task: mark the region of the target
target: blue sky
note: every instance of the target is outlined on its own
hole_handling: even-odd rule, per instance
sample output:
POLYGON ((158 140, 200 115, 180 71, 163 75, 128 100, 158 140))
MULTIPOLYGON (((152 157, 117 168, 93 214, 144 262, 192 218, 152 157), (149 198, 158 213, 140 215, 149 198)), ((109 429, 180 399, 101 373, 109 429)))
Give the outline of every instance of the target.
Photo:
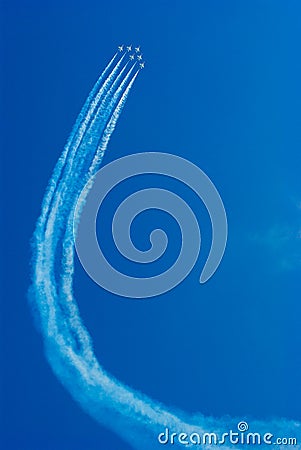
MULTIPOLYGON (((2 231, 4 238, 4 294, 1 307, 3 349, 1 361, 3 410, 3 438, 6 449, 83 449, 127 450, 127 445, 93 421, 74 402, 53 375, 44 358, 41 339, 34 328, 26 298, 29 281, 30 241, 46 184, 79 110, 95 80, 120 43, 141 44, 147 66, 139 75, 111 142, 104 163, 125 155, 142 151, 166 151, 189 159, 207 173, 218 188, 226 207, 229 224, 229 241, 223 261, 214 277, 205 286, 197 283, 210 243, 210 231, 205 210, 194 195, 176 183, 156 179, 132 183, 123 194, 153 182, 169 187, 185 197, 199 218, 203 233, 203 247, 199 261, 189 277, 174 290, 156 299, 140 302, 119 298, 102 290, 90 280, 78 263, 75 280, 75 291, 83 318, 94 340, 96 353, 105 368, 125 383, 170 406, 214 416, 229 415, 264 419, 274 416, 301 420, 298 397, 301 371, 300 344, 301 197, 300 180, 300 71, 301 5, 296 1, 200 1, 104 2, 50 1, 2 2, 3 102, 1 129, 3 144, 3 208, 5 221, 2 231)), ((167 218, 159 216, 142 218, 136 227, 137 244, 145 245, 144 227, 152 221, 174 226, 167 218)))

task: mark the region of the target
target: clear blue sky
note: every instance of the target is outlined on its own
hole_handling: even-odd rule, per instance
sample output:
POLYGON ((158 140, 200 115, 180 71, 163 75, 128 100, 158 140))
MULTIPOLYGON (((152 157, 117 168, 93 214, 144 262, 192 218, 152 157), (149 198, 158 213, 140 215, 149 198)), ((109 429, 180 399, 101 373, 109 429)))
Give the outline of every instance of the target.
MULTIPOLYGON (((301 338, 300 274, 301 268, 301 200, 300 167, 301 122, 300 115, 301 95, 300 80, 301 4, 297 1, 260 0, 144 1, 62 1, 42 2, 30 0, 26 2, 2 1, 3 107, 1 126, 4 168, 2 208, 6 223, 2 229, 5 258, 4 294, 1 305, 1 338, 4 343, 1 360, 3 409, 2 436, 5 450, 128 450, 126 444, 94 422, 77 406, 52 373, 44 358, 41 339, 34 328, 26 298, 29 281, 30 241, 46 184, 79 110, 95 80, 120 43, 141 44, 147 67, 140 73, 109 147, 105 163, 127 154, 143 151, 166 151, 185 157, 203 169, 218 187, 227 210, 229 225, 229 241, 224 259, 216 275, 205 286, 197 283, 210 241, 208 219, 202 206, 188 190, 169 181, 155 180, 185 196, 202 223, 204 241, 200 259, 189 277, 174 290, 157 299, 139 302, 119 298, 100 290, 77 265, 75 289, 82 316, 94 340, 96 352, 104 367, 122 381, 167 405, 208 415, 250 416, 263 419, 273 416, 300 420, 301 338)), ((166 216, 143 217, 136 225, 137 245, 146 245, 145 226, 160 221, 173 227, 166 216)), ((143 180, 127 187, 129 192, 149 182, 143 180)), ((174 258, 172 249, 167 258, 174 258)))

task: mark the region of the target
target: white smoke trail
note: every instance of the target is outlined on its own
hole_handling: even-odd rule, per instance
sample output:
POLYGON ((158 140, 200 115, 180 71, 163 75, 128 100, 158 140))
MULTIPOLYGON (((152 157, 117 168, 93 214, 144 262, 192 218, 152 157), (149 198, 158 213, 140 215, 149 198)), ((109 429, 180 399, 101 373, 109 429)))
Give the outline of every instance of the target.
MULTIPOLYGON (((108 103, 107 97, 111 98, 112 90, 116 83, 112 83, 118 72, 124 56, 122 56, 104 83, 99 87, 99 81, 93 89, 86 103, 89 103, 89 108, 85 105, 83 109, 87 112, 84 118, 82 112, 78 121, 81 127, 76 127, 71 136, 67 144, 66 148, 72 151, 65 162, 66 168, 63 179, 59 191, 55 194, 54 184, 57 185, 57 180, 61 174, 62 166, 61 161, 57 166, 54 172, 53 179, 55 180, 52 184, 54 188, 47 192, 43 203, 42 212, 36 231, 36 234, 44 229, 40 225, 42 222, 47 225, 50 221, 50 231, 46 232, 47 237, 51 231, 53 218, 56 216, 58 206, 62 203, 66 203, 66 207, 68 210, 68 200, 65 202, 65 197, 67 190, 70 199, 70 190, 77 186, 74 182, 75 168, 73 171, 73 160, 76 151, 77 155, 76 160, 83 161, 83 151, 87 149, 85 145, 80 143, 87 132, 88 126, 93 128, 96 124, 89 124, 96 108, 100 109, 99 102, 103 109, 108 103), (46 221, 47 214, 53 215, 47 219, 46 221), (100 88, 96 96, 94 95, 100 88), (70 178, 71 169, 72 173, 70 178)), ((111 112, 115 105, 111 103, 106 110, 106 120, 110 116, 111 112)), ((102 76, 107 72, 114 59, 114 57, 107 67, 102 76)), ((90 144, 90 150, 93 155, 93 148, 90 144)), ((117 79, 119 79, 124 69, 123 68, 117 79)), ((85 159, 89 156, 85 154, 85 159)), ((63 216, 61 222, 64 222, 63 216)), ((65 148, 64 153, 67 153, 65 148)))
MULTIPOLYGON (((76 152, 76 159, 82 159, 79 150, 81 141, 87 130, 88 125, 95 110, 99 104, 107 103, 107 96, 109 91, 111 97, 113 92, 110 88, 120 68, 124 54, 117 63, 107 78, 102 83, 98 81, 93 89, 86 102, 73 130, 63 153, 66 154, 66 148, 69 153, 67 160, 68 170, 64 172, 64 176, 62 180, 57 193, 55 193, 55 187, 60 176, 63 166, 63 157, 57 165, 50 183, 51 189, 47 190, 43 203, 41 216, 38 220, 35 233, 36 247, 36 263, 34 267, 37 285, 45 285, 45 279, 49 281, 46 289, 50 303, 56 295, 56 281, 53 274, 53 270, 49 270, 49 265, 53 259, 52 256, 55 253, 56 247, 65 218, 62 209, 62 205, 64 202, 64 191, 67 189, 71 190, 72 185, 68 176, 72 167, 72 160, 76 152), (53 225, 56 216, 56 226, 55 233, 53 233, 53 225), (60 206, 60 214, 55 213, 60 206)), ((117 55, 115 55, 99 79, 102 81, 117 55)), ((111 104, 111 110, 107 109, 107 117, 109 117, 115 105, 111 104)), ((92 153, 94 149, 90 145, 92 153)), ((72 172, 72 178, 74 178, 74 172, 72 172)))
MULTIPOLYGON (((69 300, 69 303, 72 304, 73 293, 72 288, 72 277, 74 270, 74 224, 76 227, 76 221, 79 217, 75 218, 74 213, 76 206, 80 209, 85 202, 85 199, 88 194, 88 188, 82 198, 82 205, 78 205, 77 197, 69 216, 65 236, 63 242, 62 265, 61 279, 63 291, 69 300)), ((116 126, 119 117, 125 104, 130 91, 138 75, 139 71, 137 71, 132 78, 118 103, 106 127, 95 157, 89 170, 91 179, 92 179, 98 168, 110 138, 116 126)), ((121 88, 123 89, 125 83, 121 83, 121 88)), ((129 73, 124 81, 127 82, 129 73)))
MULTIPOLYGON (((48 202, 49 206, 48 210, 52 209, 52 205, 48 201, 51 196, 53 197, 63 171, 64 171, 64 177, 63 188, 66 186, 67 176, 70 176, 71 171, 73 171, 73 164, 75 152, 80 153, 80 147, 81 143, 93 116, 95 111, 99 104, 102 105, 105 98, 119 70, 125 55, 122 56, 106 79, 105 78, 117 55, 115 55, 105 69, 93 88, 78 117, 75 125, 68 140, 62 155, 55 168, 51 180, 49 192, 45 196, 44 201, 48 202)), ((60 189, 60 195, 61 197, 64 190, 60 189)), ((41 220, 43 220, 43 215, 41 215, 41 220)))
MULTIPOLYGON (((138 450, 154 450, 162 447, 157 440, 157 435, 167 428, 175 433, 197 433, 201 435, 206 431, 213 431, 220 435, 238 422, 235 418, 215 419, 202 416, 188 417, 183 413, 174 413, 167 410, 164 406, 125 386, 106 373, 96 359, 89 334, 82 323, 72 289, 72 280, 74 268, 74 248, 73 221, 74 209, 81 189, 85 184, 87 174, 84 170, 85 162, 89 162, 88 173, 92 179, 101 162, 102 158, 138 72, 130 78, 132 70, 124 77, 119 75, 107 90, 105 96, 100 96, 96 101, 95 92, 89 96, 89 107, 85 108, 86 117, 81 117, 78 121, 79 125, 69 145, 74 161, 65 161, 69 168, 62 174, 63 158, 57 167, 44 200, 41 214, 34 237, 35 253, 33 263, 33 283, 31 292, 40 323, 48 359, 54 372, 79 404, 100 423, 104 424, 116 432, 138 450), (67 190, 70 197, 65 205, 67 190), (56 183, 61 176, 60 183, 56 183)), ((295 436, 301 441, 300 424, 282 420, 263 422, 251 422, 255 432, 270 432, 280 436, 295 436)), ((210 445, 194 445, 193 448, 213 449, 210 445)), ((229 445, 221 445, 225 450, 239 446, 229 445)), ((183 446, 175 443, 176 448, 183 446)))
MULTIPOLYGON (((97 152, 95 149, 110 117, 114 108, 122 93, 129 79, 134 66, 129 71, 125 76, 123 76, 127 63, 121 71, 109 90, 101 89, 101 94, 106 94, 100 103, 99 92, 87 114, 90 123, 87 127, 88 120, 84 122, 84 130, 80 132, 78 138, 75 142, 72 157, 68 157, 68 170, 64 175, 61 187, 50 206, 51 210, 49 214, 47 225, 49 231, 46 230, 46 236, 52 229, 52 223, 57 214, 57 210, 63 202, 66 209, 70 211, 70 201, 72 201, 72 190, 81 190, 85 182, 89 177, 89 158, 92 158, 97 152), (77 159, 73 162, 75 150, 77 159), (83 167, 88 165, 87 169, 83 171, 83 167), (80 187, 75 181, 79 179, 80 187), (98 104, 97 110, 95 110, 98 104), (91 119, 93 113, 93 119, 91 119)), ((116 75, 116 71, 120 68, 121 58, 106 82, 105 87, 107 88, 109 84, 116 75)), ((65 222, 63 216, 61 216, 61 222, 65 222)))
MULTIPOLYGON (((72 181, 67 178, 68 174, 63 177, 61 189, 56 194, 51 206, 51 210, 48 217, 45 227, 45 233, 46 241, 44 244, 43 252, 39 252, 42 257, 42 261, 47 261, 45 269, 49 279, 49 290, 53 291, 56 284, 54 279, 50 279, 49 270, 49 266, 53 261, 56 251, 56 247, 60 237, 60 231, 63 232, 62 227, 67 221, 63 209, 66 210, 66 214, 73 210, 75 206, 78 194, 83 187, 87 175, 82 172, 82 164, 77 164, 75 173, 73 172, 72 181), (55 233, 53 236, 54 224, 55 222, 55 233), (68 195, 67 201, 65 198, 67 192, 68 195), (75 182, 79 179, 78 183, 75 182)), ((87 160, 89 156, 87 152, 97 154, 96 148, 99 140, 99 134, 105 126, 109 119, 111 114, 127 83, 129 79, 134 65, 123 78, 119 77, 123 74, 124 68, 118 78, 120 86, 115 87, 115 92, 111 89, 108 94, 104 99, 104 106, 101 112, 101 115, 98 121, 92 121, 85 138, 89 143, 89 147, 84 142, 80 152, 78 152, 77 157, 81 162, 83 158, 82 154, 84 150, 87 160), (108 105, 107 96, 110 95, 111 100, 108 105), (99 126, 99 120, 103 121, 102 126, 99 126)), ((119 116, 125 100, 118 102, 117 108, 119 116)), ((132 82, 126 92, 125 99, 128 94, 129 90, 133 83, 132 82)), ((43 267, 42 263, 37 265, 39 268, 43 267)), ((109 126, 112 130, 112 119, 109 126)), ((114 114, 115 122, 117 121, 115 112, 114 114)), ((99 113, 100 107, 96 114, 99 113)))
MULTIPOLYGON (((112 71, 103 84, 99 89, 96 96, 94 96, 91 102, 91 106, 87 112, 83 122, 82 126, 77 134, 77 138, 75 143, 73 146, 73 157, 76 151, 78 156, 83 153, 85 147, 85 141, 83 142, 83 138, 87 131, 95 126, 94 122, 95 116, 100 111, 104 111, 108 100, 118 84, 121 77, 128 64, 127 62, 120 72, 120 70, 125 54, 119 60, 115 66, 112 71)), ((69 165, 68 175, 70 175, 71 169, 73 174, 75 169, 72 164, 73 160, 70 158, 68 159, 69 165)), ((81 157, 76 159, 77 163, 78 162, 82 161, 81 157)))
MULTIPOLYGON (((45 325, 49 334, 49 323, 53 326, 55 319, 55 313, 62 315, 61 309, 67 310, 62 301, 61 303, 56 301, 58 295, 55 275, 54 260, 59 239, 60 239, 62 224, 67 221, 66 213, 70 212, 63 203, 64 195, 64 190, 69 189, 69 202, 76 203, 75 199, 78 197, 73 193, 79 193, 83 186, 68 186, 67 179, 68 173, 65 173, 62 180, 62 184, 55 197, 54 201, 48 198, 48 204, 46 203, 42 213, 43 221, 39 220, 35 236, 37 243, 37 249, 35 269, 35 280, 36 286, 43 294, 41 299, 41 303, 48 312, 51 321, 45 325), (51 208, 48 218, 45 212, 51 208), (41 239, 41 229, 44 234, 41 239)), ((96 115, 100 112, 103 114, 99 117, 102 121, 101 125, 93 120, 89 127, 90 133, 95 135, 102 130, 109 119, 117 103, 118 114, 120 114, 122 108, 121 104, 125 102, 117 102, 129 79, 133 66, 124 78, 122 77, 125 67, 121 71, 116 80, 112 86, 112 81, 115 76, 123 58, 122 57, 105 83, 105 87, 111 85, 110 90, 106 89, 106 94, 98 108, 96 115)), ((73 155, 77 149, 76 160, 83 158, 78 150, 78 140, 74 142, 73 155)), ((95 149, 91 141, 88 149, 84 140, 82 147, 95 154, 95 149)), ((83 184, 84 174, 78 171, 78 176, 83 184)), ((91 108, 87 113, 87 117, 91 118, 91 108)), ((126 92, 126 97, 129 91, 133 83, 132 82, 126 92)), ((92 106, 97 103, 97 99, 92 101, 92 106)), ((69 340, 74 340, 69 332, 69 340)), ((99 91, 105 91, 104 86, 99 91)), ((116 122, 117 118, 115 112, 114 117, 116 122)), ((72 172, 73 181, 74 183, 74 172, 72 172)), ((112 120, 109 125, 112 129, 112 120)), ((86 126, 87 119, 83 121, 86 126)), ((97 136, 97 144, 99 140, 99 136, 97 136)), ((90 140, 89 135, 86 140, 90 140)), ((57 330, 57 324, 55 328, 57 330)))
POLYGON ((102 89, 104 88, 104 81, 105 77, 117 56, 117 52, 106 67, 100 76, 89 94, 87 99, 84 104, 77 118, 64 149, 56 164, 55 168, 45 193, 42 206, 42 212, 39 220, 44 221, 43 210, 46 214, 46 210, 43 206, 48 203, 53 194, 55 190, 62 171, 66 162, 67 156, 71 148, 74 152, 77 147, 77 144, 74 145, 74 141, 78 135, 82 133, 90 117, 93 112, 93 100, 99 88, 102 89))
MULTIPOLYGON (((93 177, 99 166, 101 162, 104 153, 106 149, 111 136, 116 126, 117 121, 119 117, 127 99, 130 90, 139 72, 138 70, 133 77, 121 98, 108 123, 105 129, 96 152, 90 168, 88 178, 93 177)), ((130 70, 113 97, 112 103, 115 103, 118 99, 123 91, 125 86, 127 83, 135 66, 133 66, 130 70)))

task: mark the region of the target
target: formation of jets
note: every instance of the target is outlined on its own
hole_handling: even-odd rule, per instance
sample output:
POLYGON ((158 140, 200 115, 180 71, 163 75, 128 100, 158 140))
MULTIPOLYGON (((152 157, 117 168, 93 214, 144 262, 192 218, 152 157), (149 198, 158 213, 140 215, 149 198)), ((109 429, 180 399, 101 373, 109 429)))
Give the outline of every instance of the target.
POLYGON ((121 52, 125 51, 132 54, 129 55, 129 59, 133 61, 136 58, 139 63, 140 70, 141 68, 142 70, 145 66, 145 62, 143 60, 143 56, 140 49, 140 46, 134 47, 131 45, 126 46, 124 45, 119 45, 118 47, 118 51, 121 52), (135 53, 130 53, 133 52, 135 53))

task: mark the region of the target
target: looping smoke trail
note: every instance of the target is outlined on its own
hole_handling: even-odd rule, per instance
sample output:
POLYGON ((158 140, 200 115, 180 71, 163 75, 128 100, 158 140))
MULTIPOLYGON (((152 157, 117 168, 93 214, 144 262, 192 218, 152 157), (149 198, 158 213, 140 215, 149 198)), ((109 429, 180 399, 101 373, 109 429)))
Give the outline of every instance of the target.
MULTIPOLYGON (((134 64, 126 74, 127 63, 123 66, 124 54, 110 72, 115 59, 115 55, 93 88, 76 122, 62 155, 57 164, 43 200, 41 214, 38 220, 33 238, 33 270, 30 298, 38 326, 43 336, 47 358, 55 374, 77 402, 95 419, 116 432, 138 450, 154 450, 163 446, 158 443, 157 436, 167 428, 176 433, 203 433, 209 430, 219 434, 237 426, 238 419, 213 419, 200 415, 189 417, 183 413, 173 413, 158 403, 120 383, 104 371, 95 357, 90 336, 82 323, 72 289, 74 251, 73 220, 75 209, 79 196, 87 181, 97 170, 132 86, 138 74, 139 70, 132 75, 134 64)), ((301 441, 300 423, 283 420, 277 420, 266 422, 252 422, 252 428, 258 432, 269 432, 279 436, 295 436, 301 441)), ((195 444, 193 448, 210 449, 212 445, 206 444, 200 446, 195 444)), ((222 445, 223 450, 234 448, 234 445, 222 445)), ((176 444, 172 447, 182 448, 184 445, 176 444)), ((93 181, 86 189, 86 196, 93 181)))

